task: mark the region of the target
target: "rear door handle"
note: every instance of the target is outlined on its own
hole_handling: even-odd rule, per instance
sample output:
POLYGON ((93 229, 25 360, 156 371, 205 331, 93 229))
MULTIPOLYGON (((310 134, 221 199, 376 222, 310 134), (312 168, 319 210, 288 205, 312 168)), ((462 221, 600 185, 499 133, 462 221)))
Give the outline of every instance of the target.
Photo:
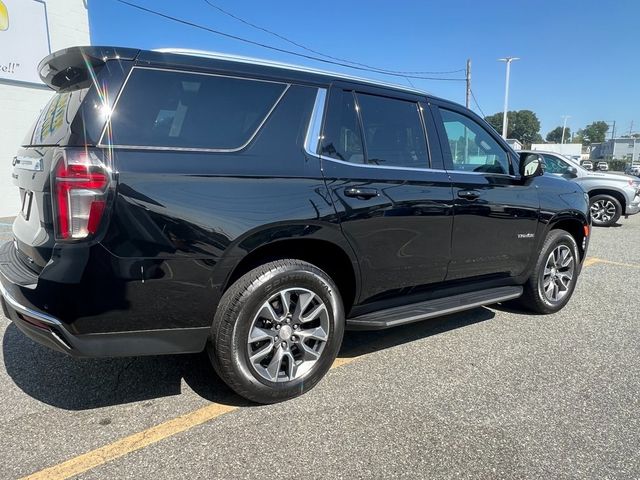
POLYGON ((378 190, 373 188, 351 187, 347 187, 344 191, 345 196, 350 197, 361 199, 368 199, 379 196, 378 190))
POLYGON ((480 194, 474 191, 458 191, 457 195, 459 196, 457 197, 463 198, 469 200, 475 200, 479 198, 480 194))

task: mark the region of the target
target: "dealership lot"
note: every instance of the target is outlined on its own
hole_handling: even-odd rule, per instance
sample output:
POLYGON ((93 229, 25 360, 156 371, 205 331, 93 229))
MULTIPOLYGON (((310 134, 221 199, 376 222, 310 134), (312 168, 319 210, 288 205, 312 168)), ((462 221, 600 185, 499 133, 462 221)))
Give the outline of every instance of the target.
MULTIPOLYGON (((0 379, 0 450, 0 478, 16 478, 40 472, 40 478, 79 476, 83 478, 255 478, 259 477, 340 478, 524 478, 639 478, 640 472, 640 325, 638 294, 640 290, 640 215, 609 229, 595 229, 586 265, 571 303, 561 312, 551 316, 532 316, 500 307, 484 308, 383 332, 350 332, 333 371, 313 390, 299 399, 272 406, 252 406, 230 392, 215 376, 203 355, 95 360, 75 360, 33 344, 2 316, 0 323, 2 339, 0 379)), ((0 232, 0 242, 9 238, 6 226, 0 232)))

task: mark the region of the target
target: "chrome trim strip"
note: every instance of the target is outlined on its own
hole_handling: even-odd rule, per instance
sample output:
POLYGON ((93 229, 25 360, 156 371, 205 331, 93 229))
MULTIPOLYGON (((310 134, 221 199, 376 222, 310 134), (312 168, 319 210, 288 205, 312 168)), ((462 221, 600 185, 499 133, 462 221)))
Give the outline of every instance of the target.
POLYGON ((394 170, 405 171, 433 172, 444 173, 450 173, 444 169, 422 168, 412 167, 390 166, 367 164, 361 164, 353 163, 316 154, 315 156, 321 159, 346 165, 356 167, 374 169, 394 170))
POLYGON ((305 151, 310 155, 318 157, 318 146, 321 138, 320 137, 322 125, 324 117, 324 113, 327 89, 319 88, 316 97, 310 119, 305 139, 304 146, 305 151))
POLYGON ((148 146, 108 144, 104 144, 103 141, 110 119, 106 122, 104 127, 97 148, 120 149, 150 150, 171 151, 201 152, 220 153, 231 153, 241 151, 249 145, 257 135, 286 94, 291 85, 288 83, 242 77, 237 76, 216 74, 200 72, 194 72, 189 70, 147 67, 133 67, 129 73, 112 107, 114 113, 121 95, 134 69, 141 69, 174 72, 231 78, 260 82, 271 83, 275 83, 285 85, 284 89, 264 118, 250 137, 244 144, 238 147, 229 149, 186 147, 148 146))
POLYGON ((352 81, 362 82, 374 86, 378 86, 389 87, 424 96, 429 94, 424 91, 402 85, 355 76, 342 73, 285 63, 252 57, 225 54, 220 52, 206 51, 194 49, 168 48, 153 49, 154 52, 193 56, 248 64, 280 68, 300 72, 331 76, 337 78, 352 81))
POLYGON ((448 170, 447 169, 448 173, 455 174, 479 175, 481 175, 485 176, 488 175, 492 176, 509 177, 507 178, 517 179, 518 177, 514 175, 504 173, 486 172, 477 172, 471 171, 457 170, 451 169, 453 170, 448 170))
POLYGON ((53 326, 62 326, 61 322, 53 316, 34 310, 23 305, 10 294, 0 282, 0 293, 9 306, 20 313, 53 326))

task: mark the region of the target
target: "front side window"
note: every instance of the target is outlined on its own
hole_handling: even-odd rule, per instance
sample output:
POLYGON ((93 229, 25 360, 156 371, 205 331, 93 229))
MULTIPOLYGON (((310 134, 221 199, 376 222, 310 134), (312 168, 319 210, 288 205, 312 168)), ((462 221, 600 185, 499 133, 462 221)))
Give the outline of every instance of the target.
POLYGON ((545 173, 559 174, 562 175, 568 173, 569 169, 569 165, 562 160, 552 155, 547 155, 543 155, 544 161, 544 169, 545 173))
POLYGON ((272 109, 286 88, 285 84, 195 73, 135 68, 131 75, 111 117, 112 141, 114 145, 233 150, 241 147, 249 141, 272 109))
POLYGON ((399 167, 428 168, 427 142, 419 110, 418 103, 365 94, 357 94, 357 99, 363 126, 367 164, 399 167))
POLYGON ((454 170, 474 172, 509 174, 509 162, 507 153, 495 139, 480 125, 470 118, 455 112, 441 108, 440 110, 452 158, 454 170))

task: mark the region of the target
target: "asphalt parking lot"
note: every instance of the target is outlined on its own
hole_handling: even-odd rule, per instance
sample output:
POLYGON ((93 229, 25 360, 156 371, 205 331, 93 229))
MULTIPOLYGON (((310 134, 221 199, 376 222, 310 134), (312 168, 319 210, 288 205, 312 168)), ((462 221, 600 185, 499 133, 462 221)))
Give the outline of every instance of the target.
MULTIPOLYGON (((76 360, 48 350, 28 340, 6 319, 0 316, 1 353, 0 366, 0 479, 11 479, 33 474, 37 478, 346 478, 640 478, 640 225, 640 214, 610 229, 595 229, 588 258, 573 299, 562 312, 549 316, 534 316, 499 307, 484 308, 383 332, 348 332, 340 357, 328 375, 314 390, 300 398, 274 406, 253 406, 234 395, 218 380, 203 355, 95 360, 76 360)), ((6 227, 0 241, 9 239, 6 227)))

